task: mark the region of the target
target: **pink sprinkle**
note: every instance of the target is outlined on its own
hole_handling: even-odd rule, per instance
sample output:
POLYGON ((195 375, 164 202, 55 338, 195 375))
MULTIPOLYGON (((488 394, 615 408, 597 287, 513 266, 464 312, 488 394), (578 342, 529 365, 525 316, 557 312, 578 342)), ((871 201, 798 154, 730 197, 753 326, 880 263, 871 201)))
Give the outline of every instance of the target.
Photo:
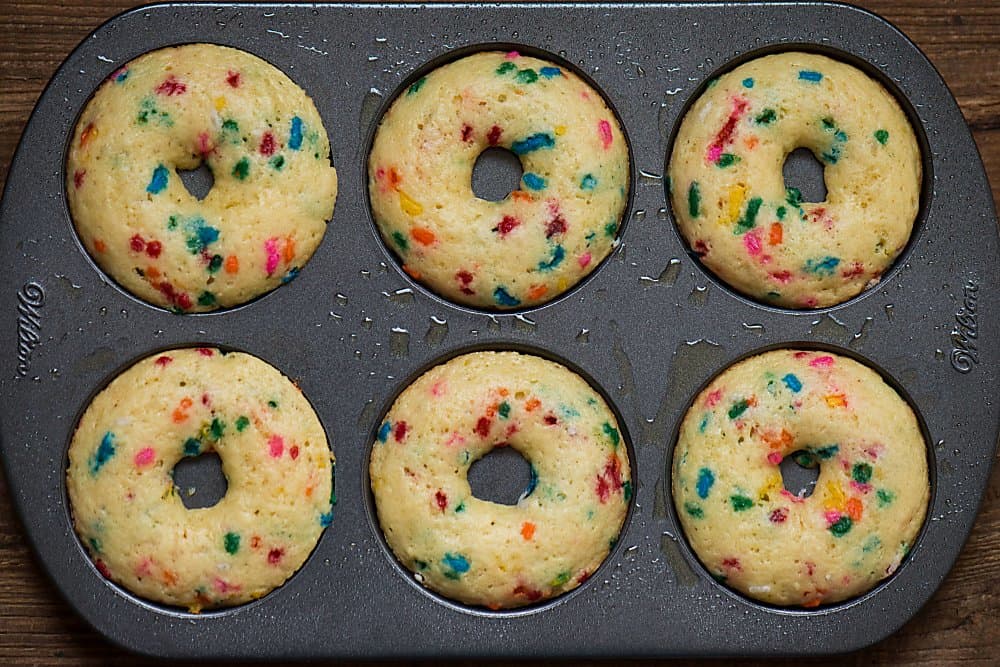
POLYGON ((827 522, 828 526, 831 526, 839 521, 841 517, 841 513, 835 510, 829 510, 824 513, 824 516, 827 522))
POLYGON ((439 380, 432 385, 431 391, 432 395, 436 397, 443 396, 447 391, 447 383, 443 380, 439 380))
POLYGON ((851 483, 851 487, 860 492, 866 494, 870 492, 872 488, 871 484, 862 483, 852 480, 851 483))
POLYGON ((73 176, 73 180, 75 189, 79 189, 83 184, 86 170, 76 170, 73 176))
POLYGON ((809 297, 803 300, 803 304, 805 307, 809 307, 811 308, 816 306, 818 302, 815 297, 809 297))
POLYGON ((748 254, 752 257, 758 256, 761 252, 762 248, 759 230, 758 231, 746 233, 743 238, 744 245, 748 254))
POLYGON ((212 357, 214 353, 213 349, 207 348, 196 348, 200 355, 208 357, 212 357))
POLYGON ((508 60, 512 60, 517 59, 520 55, 518 51, 514 50, 513 50, 506 53, 505 58, 508 60))
POLYGON ((136 567, 134 571, 136 577, 140 578, 144 576, 150 576, 152 572, 151 571, 151 559, 147 557, 142 560, 136 567))
POLYGON ((598 130, 602 143, 604 149, 606 150, 611 147, 613 139, 610 123, 606 120, 601 120, 598 124, 598 130))
POLYGON ((782 489, 780 492, 781 495, 787 499, 795 503, 801 503, 805 501, 805 498, 795 495, 786 489, 782 489))
POLYGON ((590 263, 592 259, 591 253, 587 252, 578 257, 578 263, 581 268, 587 267, 590 263))
POLYGON ((444 444, 449 447, 456 445, 462 446, 467 441, 463 436, 456 432, 452 432, 449 438, 444 444))
POLYGON ((833 357, 829 356, 825 356, 821 357, 818 357, 810 361, 809 364, 812 367, 828 367, 833 365, 834 361, 833 357))
POLYGON ((207 132, 201 132, 198 136, 198 151, 203 157, 215 151, 215 146, 210 136, 207 132))
POLYGON ((213 580, 213 585, 216 591, 221 594, 225 594, 231 592, 235 592, 240 590, 240 586, 235 584, 231 584, 218 577, 213 580))
POLYGON ((134 463, 137 468, 141 468, 150 465, 155 459, 155 450, 151 447, 145 447, 136 453, 134 457, 134 463))
POLYGON ((872 460, 876 460, 880 455, 884 449, 883 445, 879 444, 875 444, 865 450, 865 452, 872 460))
POLYGON ((792 273, 787 270, 780 270, 782 271, 772 272, 769 275, 771 278, 782 284, 786 284, 791 281, 792 277, 792 273))
POLYGON ((721 156, 723 148, 718 144, 714 144, 709 147, 707 154, 707 158, 709 162, 717 162, 721 156))
POLYGON ((157 358, 154 364, 160 367, 164 367, 172 362, 172 358, 168 356, 164 355, 157 358))
POLYGON ((720 388, 708 394, 705 400, 705 406, 711 408, 718 404, 721 399, 722 395, 722 389, 720 388))
POLYGON ((777 508, 773 510, 769 516, 769 520, 773 523, 783 523, 787 519, 788 513, 788 508, 777 508))
POLYGON ((284 549, 280 548, 276 548, 270 550, 267 557, 268 563, 272 565, 276 565, 280 563, 281 560, 284 555, 284 549))
POLYGON ((273 458, 280 458, 284 449, 284 445, 283 438, 279 435, 273 435, 269 438, 268 443, 270 454, 273 458))
POLYGON ((730 569, 741 570, 741 566, 739 560, 736 558, 729 558, 723 560, 722 564, 724 568, 730 569))
POLYGON ((175 75, 169 75, 155 90, 156 93, 161 95, 172 96, 183 94, 186 90, 186 85, 176 79, 175 75))
POLYGON ((278 266, 280 260, 280 256, 278 246, 278 241, 277 237, 273 237, 266 240, 264 244, 266 255, 266 272, 269 277, 274 273, 278 266))
POLYGON ((783 456, 778 452, 770 452, 767 457, 768 462, 773 465, 777 465, 781 463, 783 456))

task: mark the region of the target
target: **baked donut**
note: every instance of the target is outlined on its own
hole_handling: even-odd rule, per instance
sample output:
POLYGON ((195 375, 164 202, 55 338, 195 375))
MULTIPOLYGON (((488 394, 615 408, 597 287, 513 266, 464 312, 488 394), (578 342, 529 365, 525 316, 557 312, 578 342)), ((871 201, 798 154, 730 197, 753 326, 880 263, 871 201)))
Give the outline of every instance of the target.
POLYGON ((138 57, 111 75, 94 94, 80 116, 68 153, 66 177, 70 211, 82 244, 99 266, 122 287, 147 302, 180 312, 205 311, 242 304, 292 279, 307 262, 323 237, 326 221, 332 215, 337 189, 336 173, 329 161, 330 148, 322 121, 311 100, 284 73, 256 56, 231 48, 207 44, 193 44, 157 50, 138 57), (203 164, 211 170, 215 184, 201 201, 188 192, 177 173, 203 164))
POLYGON ((911 126, 896 100, 878 83, 858 69, 821 55, 791 52, 754 59, 713 81, 685 115, 674 142, 668 170, 673 212, 680 231, 706 267, 733 288, 765 303, 790 308, 820 308, 843 302, 875 284, 907 244, 918 209, 921 187, 921 155, 911 126), (824 165, 827 198, 822 203, 803 202, 798 189, 786 188, 781 167, 791 150, 805 147, 824 165))
POLYGON ((368 162, 369 192, 374 220, 386 244, 398 255, 408 275, 453 302, 489 309, 509 309, 542 304, 570 288, 595 268, 612 250, 627 198, 629 183, 629 151, 618 122, 601 95, 569 69, 516 53, 481 52, 439 67, 410 85, 387 110, 376 133, 368 162), (500 201, 486 201, 473 194, 471 180, 476 158, 488 147, 502 147, 517 155, 523 167, 522 186, 500 201))
POLYGON ((617 540, 632 493, 629 458, 614 415, 599 394, 582 379, 558 363, 514 352, 479 352, 459 356, 426 372, 400 394, 378 429, 370 456, 370 480, 379 520, 386 539, 397 558, 425 586, 446 597, 468 604, 496 609, 517 607, 545 600, 579 586, 599 567, 617 540), (515 506, 474 498, 467 477, 469 466, 496 447, 513 446, 531 465, 530 483, 515 506))
POLYGON ((746 595, 771 604, 811 607, 859 596, 895 571, 912 546, 924 519, 930 492, 925 440, 910 406, 872 370, 853 360, 825 352, 776 350, 744 360, 725 370, 702 391, 684 417, 673 457, 673 500, 689 545, 713 577, 746 595), (819 476, 811 496, 794 495, 784 488, 779 463, 789 455, 806 466, 820 465, 819 476))
POLYGON ((115 378, 86 408, 68 450, 67 488, 75 530, 102 575, 145 599, 198 611, 202 609, 235 605, 259 598, 281 584, 301 566, 332 519, 333 489, 333 457, 318 419, 299 389, 272 366, 250 355, 207 348, 171 350, 145 358, 115 378), (182 458, 215 451, 229 486, 221 501, 208 508, 186 509, 173 479, 173 468, 182 458))

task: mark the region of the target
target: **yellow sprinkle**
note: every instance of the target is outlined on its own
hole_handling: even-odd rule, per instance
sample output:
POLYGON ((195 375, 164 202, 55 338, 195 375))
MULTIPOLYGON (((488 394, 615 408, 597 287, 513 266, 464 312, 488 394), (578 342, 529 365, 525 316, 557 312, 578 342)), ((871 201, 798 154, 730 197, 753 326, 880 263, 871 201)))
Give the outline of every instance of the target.
POLYGON ((560 125, 555 127, 554 131, 557 136, 562 136, 564 135, 566 131, 566 127, 562 125, 560 125))
POLYGON ((770 476, 764 486, 761 487, 758 493, 758 500, 769 500, 772 493, 778 492, 783 486, 782 478, 778 473, 770 476))
POLYGON ((404 192, 400 189, 399 194, 400 205, 403 212, 411 216, 416 216, 421 214, 423 210, 422 206, 411 198, 404 192))
POLYGON ((215 109, 218 111, 222 111, 226 105, 226 101, 225 97, 220 96, 220 97, 215 98, 214 103, 215 109))
POLYGON ((747 188, 742 184, 738 184, 729 189, 728 195, 728 202, 727 215, 720 220, 721 224, 727 226, 734 224, 739 219, 741 210, 747 194, 747 188))
POLYGON ((568 286, 567 281, 565 278, 560 278, 557 283, 557 289, 560 291, 566 290, 568 286))
POLYGON ((832 395, 826 395, 824 399, 826 403, 829 407, 846 407, 846 401, 843 395, 839 394, 834 394, 832 395))
POLYGON ((827 499, 824 506, 828 510, 836 510, 841 512, 845 512, 846 502, 846 498, 839 484, 832 481, 826 482, 827 499))

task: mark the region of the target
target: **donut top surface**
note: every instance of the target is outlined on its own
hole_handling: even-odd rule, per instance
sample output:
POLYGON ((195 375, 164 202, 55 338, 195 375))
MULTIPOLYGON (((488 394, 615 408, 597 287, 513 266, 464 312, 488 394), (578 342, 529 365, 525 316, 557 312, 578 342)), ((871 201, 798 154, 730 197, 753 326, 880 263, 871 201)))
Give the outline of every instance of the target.
POLYGON ((843 600, 863 593, 894 572, 911 547, 922 525, 930 493, 926 445, 915 415, 907 403, 872 370, 850 359, 825 352, 778 350, 747 359, 726 370, 700 393, 684 418, 673 458, 673 499, 689 544, 712 576, 749 596, 772 604, 811 606, 843 600), (786 490, 778 464, 791 455, 801 465, 821 468, 813 491, 808 497, 786 490))
POLYGON ((674 216, 687 242, 709 269, 737 290, 764 303, 791 308, 822 308, 847 300, 877 282, 907 244, 919 206, 922 164, 920 151, 908 119, 892 95, 859 69, 821 55, 791 52, 754 59, 712 81, 684 117, 676 137, 668 170, 674 216), (781 168, 790 151, 807 147, 823 165, 827 196, 824 202, 803 202, 800 191, 786 186, 781 168))
POLYGON ((333 516, 333 457, 316 414, 296 386, 273 367, 250 355, 207 348, 171 350, 143 359, 114 379, 88 406, 69 445, 67 487, 75 529, 100 573, 144 599, 196 610, 240 604, 260 597, 281 584, 303 564, 333 516), (229 487, 223 498, 211 508, 186 509, 173 478, 174 467, 182 458, 216 452, 229 487))
POLYGON ((457 303, 489 309, 510 309, 541 304, 564 292, 589 273, 612 251, 627 199, 629 183, 629 151, 617 119, 601 95, 567 67, 517 53, 481 52, 439 67, 420 78, 399 95, 380 122, 369 159, 369 192, 375 222, 388 247, 399 256, 407 273, 440 295, 457 303), (520 187, 500 202, 479 199, 472 190, 472 173, 477 157, 490 146, 508 149, 520 159, 523 171, 520 187))
POLYGON ((369 473, 379 520, 388 543, 401 564, 412 571, 421 583, 442 595, 464 603, 496 609, 526 606, 576 588, 599 567, 617 540, 633 491, 627 446, 612 412, 597 392, 565 367, 537 357, 510 352, 483 352, 463 355, 428 371, 404 390, 383 420, 372 447, 369 473), (471 465, 495 448, 507 446, 516 449, 531 465, 531 482, 516 505, 504 505, 473 497, 467 475, 471 465))
POLYGON ((181 312, 205 311, 242 304, 292 279, 302 269, 322 239, 327 219, 332 215, 337 189, 336 173, 329 161, 330 147, 321 118, 309 97, 276 67, 244 51, 208 44, 192 44, 153 51, 138 57, 110 75, 83 109, 69 148, 66 177, 70 210, 81 241, 96 263, 127 291, 150 303, 181 312), (201 201, 187 191, 178 173, 202 165, 209 167, 215 184, 201 201))

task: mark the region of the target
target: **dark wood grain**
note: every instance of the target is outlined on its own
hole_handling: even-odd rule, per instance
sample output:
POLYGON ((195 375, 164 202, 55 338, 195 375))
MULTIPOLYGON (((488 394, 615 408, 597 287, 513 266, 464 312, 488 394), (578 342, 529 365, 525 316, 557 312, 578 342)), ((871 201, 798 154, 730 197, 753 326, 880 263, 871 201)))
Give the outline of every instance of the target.
MULTIPOLYGON (((929 603, 898 633, 869 650, 835 660, 817 660, 809 664, 888 665, 1000 664, 1000 468, 995 467, 979 516, 955 568, 929 603)), ((1000 195, 1000 2, 967 0, 870 0, 859 3, 890 20, 922 48, 950 86, 975 137, 997 202, 1000 195)), ((5 482, 0 475, 0 660, 9 665, 128 665, 157 663, 134 657, 109 644, 75 615, 35 562, 22 527, 15 516, 5 482)), ((129 5, 115 0, 52 2, 14 1, 0 4, 0 185, 4 182, 17 141, 35 101, 63 58, 94 28, 129 5)), ((744 661, 745 665, 773 665, 776 661, 744 661)))

